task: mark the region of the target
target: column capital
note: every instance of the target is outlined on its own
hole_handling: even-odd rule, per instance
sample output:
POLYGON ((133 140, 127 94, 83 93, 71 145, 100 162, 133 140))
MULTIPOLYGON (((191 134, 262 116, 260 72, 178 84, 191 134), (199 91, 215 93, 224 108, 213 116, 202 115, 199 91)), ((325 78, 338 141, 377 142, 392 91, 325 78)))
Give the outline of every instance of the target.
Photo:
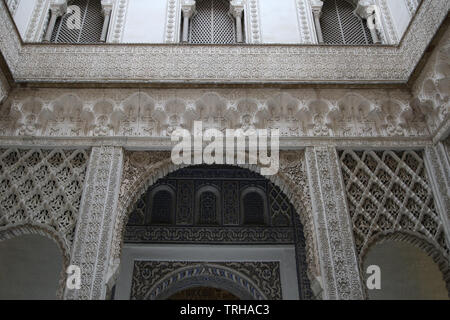
POLYGON ((323 1, 319 0, 311 0, 311 7, 313 14, 318 16, 320 17, 322 13, 323 1))
POLYGON ((111 0, 102 0, 101 3, 103 13, 105 16, 111 13, 113 8, 113 4, 111 0))
POLYGON ((53 14, 57 16, 61 16, 65 14, 67 10, 67 1, 65 0, 52 0, 50 4, 50 9, 52 13, 53 14))
POLYGON ((243 0, 232 0, 230 3, 230 14, 235 18, 241 17, 244 10, 245 1, 243 0))
POLYGON ((195 0, 183 0, 182 4, 181 5, 181 9, 183 13, 183 17, 187 18, 191 18, 192 16, 195 12, 196 4, 195 0))
POLYGON ((366 19, 370 17, 376 13, 377 8, 375 7, 378 7, 371 2, 373 1, 367 0, 362 0, 360 1, 359 1, 355 10, 355 13, 360 17, 364 19, 366 19))

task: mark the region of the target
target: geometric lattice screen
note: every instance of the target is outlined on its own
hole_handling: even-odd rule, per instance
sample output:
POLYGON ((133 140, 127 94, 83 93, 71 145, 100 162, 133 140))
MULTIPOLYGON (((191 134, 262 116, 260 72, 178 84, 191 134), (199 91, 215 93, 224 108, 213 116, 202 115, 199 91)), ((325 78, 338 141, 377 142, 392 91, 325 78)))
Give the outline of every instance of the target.
POLYGON ((346 150, 339 152, 344 182, 346 186, 346 190, 350 214, 353 224, 354 236, 358 254, 367 247, 372 238, 382 232, 393 232, 397 231, 417 233, 422 235, 448 255, 448 249, 442 223, 435 206, 431 187, 428 182, 422 151, 403 151, 399 152, 389 151, 354 151, 346 150))
POLYGON ((232 44, 236 42, 236 36, 234 20, 229 13, 230 5, 229 1, 223 0, 196 0, 196 13, 192 18, 190 25, 189 43, 202 44, 232 44))
POLYGON ((355 9, 353 5, 345 0, 325 0, 322 9, 322 14, 320 20, 324 43, 329 44, 339 44, 350 45, 348 44, 365 45, 372 44, 373 42, 370 32, 364 20, 357 16, 354 12, 355 9))
POLYGON ((68 6, 75 5, 79 7, 81 12, 80 16, 81 20, 81 29, 74 28, 70 29, 69 30, 67 22, 73 15, 73 13, 69 13, 57 19, 52 35, 51 40, 52 43, 96 43, 100 42, 101 35, 103 27, 104 19, 102 11, 101 0, 72 0, 68 2, 68 6))
POLYGON ((57 233, 64 239, 66 247, 70 249, 74 235, 88 159, 88 154, 83 150, 33 150, 11 149, 0 149, 0 228, 5 229, 11 226, 16 226, 25 224, 42 225, 57 233))

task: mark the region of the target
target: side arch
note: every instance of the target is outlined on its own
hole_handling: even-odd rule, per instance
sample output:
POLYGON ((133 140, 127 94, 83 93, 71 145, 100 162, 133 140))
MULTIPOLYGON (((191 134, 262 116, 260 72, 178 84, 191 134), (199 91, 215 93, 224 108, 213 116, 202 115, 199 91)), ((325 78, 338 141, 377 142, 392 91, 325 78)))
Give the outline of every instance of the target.
MULTIPOLYGON (((378 233, 370 238, 362 249, 359 258, 359 262, 361 273, 361 278, 363 278, 363 265, 367 255, 371 248, 385 241, 390 240, 408 243, 424 251, 436 264, 441 272, 446 285, 449 297, 450 297, 450 262, 449 255, 437 246, 429 241, 425 236, 415 232, 407 231, 386 231, 378 233)), ((368 296, 367 287, 365 287, 366 299, 368 296)))
POLYGON ((56 295, 60 299, 64 298, 63 297, 67 275, 65 271, 68 267, 70 263, 70 250, 65 243, 64 237, 60 235, 49 227, 45 225, 31 224, 24 224, 18 225, 8 226, 0 229, 0 242, 7 240, 13 239, 25 235, 29 235, 31 234, 43 236, 49 239, 54 241, 59 249, 63 259, 63 263, 59 279, 58 289, 56 295))

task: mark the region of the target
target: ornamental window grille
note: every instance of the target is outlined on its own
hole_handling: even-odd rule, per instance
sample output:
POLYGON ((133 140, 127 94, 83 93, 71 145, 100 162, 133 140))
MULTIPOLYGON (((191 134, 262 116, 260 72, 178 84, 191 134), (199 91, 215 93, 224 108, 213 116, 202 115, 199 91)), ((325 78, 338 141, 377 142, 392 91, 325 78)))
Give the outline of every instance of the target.
POLYGON ((218 216, 217 208, 218 204, 218 198, 215 193, 210 191, 206 191, 201 193, 199 201, 198 216, 198 225, 214 225, 218 224, 217 218, 218 216))
POLYGON ((161 179, 147 190, 136 202, 128 220, 128 226, 151 226, 169 222, 167 216, 171 216, 170 221, 171 226, 206 226, 210 225, 235 226, 288 227, 292 225, 292 205, 287 197, 280 188, 253 172, 239 168, 224 166, 194 166, 178 170, 161 179), (158 209, 160 213, 152 212, 158 209))
POLYGON ((322 9, 322 14, 320 20, 324 43, 336 45, 340 44, 345 45, 366 45, 373 44, 373 40, 370 31, 367 26, 366 21, 357 16, 355 12, 355 8, 351 3, 346 0, 325 0, 322 9))
POLYGON ((229 14, 230 4, 228 0, 196 0, 196 13, 192 18, 189 28, 189 43, 198 44, 231 44, 236 43, 236 34, 234 18, 229 14))
POLYGON ((64 241, 63 245, 67 248, 71 248, 73 242, 84 182, 89 157, 88 152, 81 150, 0 149, 0 230, 21 226, 28 224, 45 228, 50 232, 57 233, 64 241))
POLYGON ((80 10, 80 23, 79 27, 74 23, 75 13, 69 10, 66 14, 57 19, 51 38, 51 43, 96 43, 100 42, 103 27, 104 19, 102 11, 101 0, 72 0, 68 2, 68 7, 73 6, 77 6, 80 10))
POLYGON ((257 192, 249 192, 244 195, 242 200, 243 202, 243 208, 244 222, 243 220, 244 225, 265 225, 265 209, 264 200, 261 194, 257 192))
POLYGON ((370 245, 372 240, 380 235, 393 232, 416 233, 426 238, 436 247, 448 255, 449 250, 445 237, 444 227, 436 208, 431 187, 429 183, 423 158, 423 151, 356 151, 346 150, 340 152, 343 178, 345 183, 350 215, 352 220, 356 247, 359 254, 370 245))
POLYGON ((172 219, 171 220, 172 214, 172 209, 174 200, 171 193, 166 190, 160 190, 154 194, 152 201, 151 212, 151 223, 156 224, 170 224, 172 219))

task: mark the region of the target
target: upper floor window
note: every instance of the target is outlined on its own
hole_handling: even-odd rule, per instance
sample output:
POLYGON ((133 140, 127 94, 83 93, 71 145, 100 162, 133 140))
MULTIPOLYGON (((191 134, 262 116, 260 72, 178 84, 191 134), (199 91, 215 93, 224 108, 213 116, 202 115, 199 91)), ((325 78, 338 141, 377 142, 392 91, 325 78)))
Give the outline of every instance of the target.
POLYGON ((350 44, 355 45, 366 45, 374 43, 371 33, 367 26, 366 22, 355 13, 355 7, 348 0, 324 0, 320 22, 323 38, 323 42, 327 44, 342 44, 346 45, 350 44))
POLYGON ((53 43, 98 43, 106 40, 106 35, 111 13, 111 7, 106 6, 102 8, 101 0, 71 0, 67 2, 67 7, 60 5, 62 4, 54 5, 50 10, 50 20, 44 40, 53 43))
POLYGON ((231 44, 243 42, 243 12, 244 8, 241 3, 235 4, 227 0, 192 0, 187 2, 182 6, 183 18, 182 27, 183 31, 182 36, 182 41, 195 44, 231 44))
POLYGON ((221 215, 220 210, 221 206, 220 195, 219 191, 215 187, 209 186, 204 186, 197 191, 196 198, 196 224, 201 225, 221 225, 221 215))
POLYGON ((241 208, 242 220, 241 220, 244 225, 263 225, 267 224, 267 204, 266 202, 267 196, 265 192, 256 187, 248 187, 242 192, 241 197, 241 208))
POLYGON ((167 190, 162 189, 155 192, 151 200, 151 224, 171 224, 173 221, 173 217, 174 213, 173 209, 174 201, 173 194, 167 190))
POLYGON ((246 193, 243 197, 242 201, 243 205, 243 225, 265 225, 265 205, 263 195, 254 191, 246 193))

